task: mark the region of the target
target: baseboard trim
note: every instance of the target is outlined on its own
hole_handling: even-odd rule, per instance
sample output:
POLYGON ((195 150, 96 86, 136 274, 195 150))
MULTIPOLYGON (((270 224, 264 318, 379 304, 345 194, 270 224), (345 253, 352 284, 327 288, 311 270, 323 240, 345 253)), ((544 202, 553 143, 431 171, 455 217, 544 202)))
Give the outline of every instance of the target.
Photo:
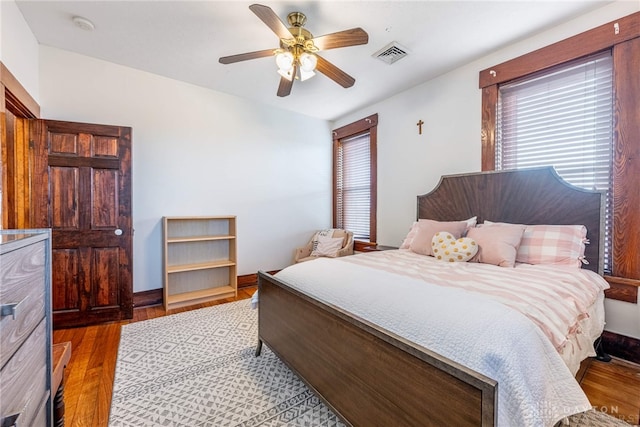
POLYGON ((237 277, 237 287, 240 288, 252 286, 257 286, 257 274, 250 274, 246 275, 242 275, 237 277))
MULTIPOLYGON (((134 308, 144 307, 158 305, 162 305, 163 301, 163 288, 156 289, 133 293, 133 300, 134 308)), ((255 274, 241 275, 237 277, 237 285, 239 289, 246 287, 257 286, 258 282, 258 277, 256 272, 255 274)), ((267 273, 274 274, 280 270, 274 270, 267 273)))
POLYGON ((601 341, 604 352, 612 356, 638 364, 640 364, 640 339, 633 338, 607 331, 602 332, 602 341, 601 341))
POLYGON ((134 293, 133 298, 133 302, 134 308, 149 306, 160 305, 163 303, 163 290, 162 288, 156 289, 134 293))

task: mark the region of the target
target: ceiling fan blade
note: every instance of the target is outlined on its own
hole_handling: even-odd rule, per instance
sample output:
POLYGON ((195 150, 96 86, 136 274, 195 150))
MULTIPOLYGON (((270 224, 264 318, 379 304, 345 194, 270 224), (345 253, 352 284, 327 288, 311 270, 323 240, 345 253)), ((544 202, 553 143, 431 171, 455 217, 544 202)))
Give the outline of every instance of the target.
POLYGON ((316 70, 320 72, 336 82, 337 83, 345 88, 351 87, 355 83, 355 79, 328 61, 316 54, 317 59, 317 63, 316 70))
MULTIPOLYGON (((280 83, 278 88, 277 95, 279 97, 284 97, 288 96, 291 92, 291 91, 295 77, 290 80, 284 77, 281 77, 280 83)), ((297 68, 295 65, 292 71, 292 75, 295 76, 297 73, 297 68)))
POLYGON ((253 4, 248 8, 259 18, 281 39, 291 39, 292 35, 286 26, 275 13, 272 9, 267 6, 262 5, 258 4, 253 4))
POLYGON ((313 38, 314 45, 320 50, 325 50, 351 46, 366 44, 368 43, 368 34, 361 28, 354 28, 342 31, 317 37, 313 38))
POLYGON ((223 64, 229 64, 242 61, 260 58, 274 55, 274 49, 269 49, 265 50, 251 52, 240 54, 233 55, 219 58, 219 62, 223 64))

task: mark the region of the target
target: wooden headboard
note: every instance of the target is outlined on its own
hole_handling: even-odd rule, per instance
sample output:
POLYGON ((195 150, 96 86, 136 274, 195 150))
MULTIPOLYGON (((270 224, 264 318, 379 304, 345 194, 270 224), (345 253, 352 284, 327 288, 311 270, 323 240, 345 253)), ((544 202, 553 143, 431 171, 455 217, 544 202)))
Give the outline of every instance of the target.
POLYGON ((588 263, 582 267, 602 274, 603 267, 602 258, 604 251, 604 192, 584 190, 567 183, 558 175, 553 167, 536 168, 504 171, 495 171, 443 176, 434 190, 426 194, 417 196, 417 217, 442 221, 465 220, 476 215, 480 224, 485 220, 524 224, 556 224, 560 225, 575 224, 585 225, 590 244, 586 245, 585 256, 588 263))

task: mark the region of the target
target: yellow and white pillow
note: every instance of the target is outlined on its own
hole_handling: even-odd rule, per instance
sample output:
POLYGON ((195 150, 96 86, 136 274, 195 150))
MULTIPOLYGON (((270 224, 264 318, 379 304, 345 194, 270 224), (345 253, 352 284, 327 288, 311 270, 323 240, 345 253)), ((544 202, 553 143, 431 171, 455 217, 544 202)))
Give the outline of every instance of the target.
POLYGON ((478 251, 478 246, 474 240, 466 237, 457 239, 449 232, 442 231, 434 234, 432 241, 432 251, 435 258, 441 260, 451 262, 466 262, 475 256, 478 251))

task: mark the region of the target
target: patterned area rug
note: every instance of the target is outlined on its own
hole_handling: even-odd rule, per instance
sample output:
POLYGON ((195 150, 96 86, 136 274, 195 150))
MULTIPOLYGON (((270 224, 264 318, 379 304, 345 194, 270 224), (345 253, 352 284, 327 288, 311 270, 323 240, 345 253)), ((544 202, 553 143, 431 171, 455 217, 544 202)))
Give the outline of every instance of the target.
MULTIPOLYGON (((261 357, 253 357, 257 338, 257 310, 251 309, 250 300, 244 300, 126 325, 122 329, 115 377, 109 426, 183 426, 188 427, 213 426, 260 426, 264 427, 287 426, 345 426, 265 345, 261 357)), ((630 426, 616 419, 594 411, 570 417, 569 427, 607 427, 630 426)))

